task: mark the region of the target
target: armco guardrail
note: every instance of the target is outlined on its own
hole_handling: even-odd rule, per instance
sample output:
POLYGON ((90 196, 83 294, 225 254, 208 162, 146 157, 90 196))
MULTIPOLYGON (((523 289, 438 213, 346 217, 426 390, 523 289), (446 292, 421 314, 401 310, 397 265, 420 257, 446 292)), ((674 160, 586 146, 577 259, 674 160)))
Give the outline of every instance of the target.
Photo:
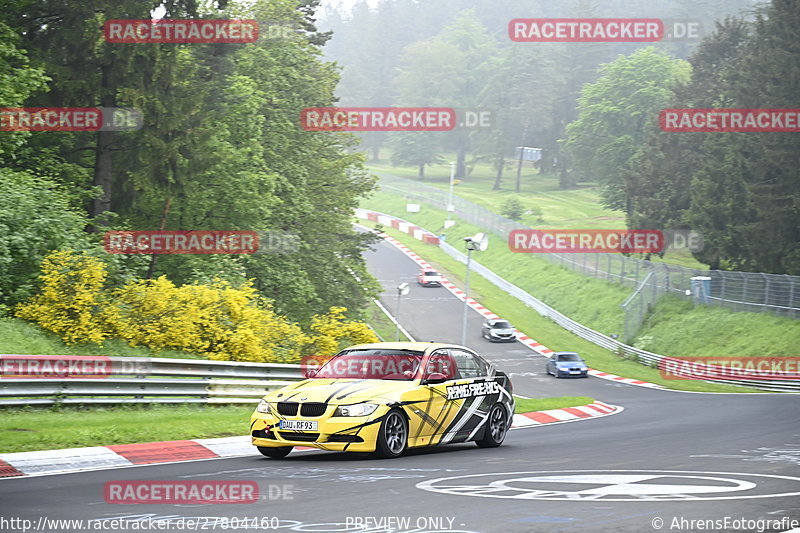
MULTIPOLYGON (((488 268, 482 265, 473 258, 471 262, 471 270, 482 276, 505 292, 513 296, 535 310, 541 315, 552 319, 555 323, 580 337, 606 349, 613 351, 624 358, 634 359, 645 365, 657 368, 665 356, 639 349, 587 327, 559 312, 515 285, 507 281, 488 268)), ((714 379, 713 381, 723 383, 781 392, 800 392, 800 380, 757 380, 714 379)), ((444 252, 460 262, 466 264, 467 256, 448 243, 440 241, 439 246, 444 252)), ((389 219, 401 220, 395 217, 381 213, 376 214, 389 219)), ((367 210, 360 210, 356 215, 366 217, 367 210)), ((535 332, 530 335, 535 337, 535 332)))
MULTIPOLYGON (((0 406, 72 404, 169 403, 194 403, 217 404, 254 403, 267 392, 302 378, 300 365, 157 358, 97 357, 97 361, 108 362, 102 376, 40 377, 33 373, 20 378, 6 369, 0 376, 0 406)), ((0 359, 10 359, 14 361, 45 360, 70 360, 69 356, 0 355, 0 359)))

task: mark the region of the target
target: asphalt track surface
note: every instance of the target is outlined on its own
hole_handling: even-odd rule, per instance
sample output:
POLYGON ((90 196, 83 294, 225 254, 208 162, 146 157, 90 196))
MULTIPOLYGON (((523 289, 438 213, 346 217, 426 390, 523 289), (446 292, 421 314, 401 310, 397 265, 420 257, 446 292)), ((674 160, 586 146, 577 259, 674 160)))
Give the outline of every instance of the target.
MULTIPOLYGON (((0 480, 0 515, 33 520, 123 518, 137 523, 142 531, 231 531, 236 520, 251 519, 237 531, 524 532, 783 531, 790 528, 774 521, 800 519, 800 395, 750 394, 703 395, 648 389, 595 378, 562 380, 544 374, 544 359, 518 343, 492 345, 479 336, 481 317, 470 309, 467 343, 511 375, 517 394, 532 397, 586 395, 624 408, 623 413, 598 419, 513 430, 499 449, 480 449, 471 443, 414 451, 396 460, 375 460, 357 455, 310 451, 293 452, 284 460, 267 459, 254 452, 253 456, 0 480), (153 504, 121 505, 104 502, 104 483, 119 480, 233 480, 258 482, 262 499, 254 504, 159 505, 153 504), (156 519, 171 519, 168 529, 158 529, 156 519), (720 521, 700 524, 689 520, 720 521)), ((463 304, 443 288, 422 288, 414 282, 418 266, 384 241, 366 256, 371 272, 383 283, 385 306, 394 311, 396 286, 404 280, 413 286, 399 309, 401 321, 419 341, 460 342, 463 304)), ((48 531, 99 531, 82 527, 38 529, 48 531)), ((18 525, 0 521, 1 531, 23 531, 18 525)), ((125 529, 102 529, 109 532, 135 530, 128 521, 125 529)), ((568 350, 570 346, 548 346, 555 350, 568 350)))

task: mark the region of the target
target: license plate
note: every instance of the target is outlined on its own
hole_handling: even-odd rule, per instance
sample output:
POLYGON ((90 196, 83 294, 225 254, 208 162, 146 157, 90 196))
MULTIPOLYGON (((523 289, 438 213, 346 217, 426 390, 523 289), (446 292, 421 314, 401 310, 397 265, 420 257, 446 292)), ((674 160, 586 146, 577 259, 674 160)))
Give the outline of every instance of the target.
POLYGON ((318 428, 318 421, 288 420, 279 420, 279 428, 281 429, 299 431, 316 431, 318 428))
POLYGON ((573 374, 579 374, 582 372, 578 370, 571 370, 570 373, 573 374))

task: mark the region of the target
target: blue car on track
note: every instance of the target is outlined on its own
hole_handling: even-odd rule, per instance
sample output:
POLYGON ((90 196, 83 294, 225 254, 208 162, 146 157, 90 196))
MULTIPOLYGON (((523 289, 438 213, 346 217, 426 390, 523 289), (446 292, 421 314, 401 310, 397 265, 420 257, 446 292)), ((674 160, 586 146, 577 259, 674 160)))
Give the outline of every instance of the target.
POLYGON ((576 353, 572 352, 554 352, 549 358, 546 364, 546 372, 558 378, 565 377, 588 377, 588 366, 584 360, 576 353))

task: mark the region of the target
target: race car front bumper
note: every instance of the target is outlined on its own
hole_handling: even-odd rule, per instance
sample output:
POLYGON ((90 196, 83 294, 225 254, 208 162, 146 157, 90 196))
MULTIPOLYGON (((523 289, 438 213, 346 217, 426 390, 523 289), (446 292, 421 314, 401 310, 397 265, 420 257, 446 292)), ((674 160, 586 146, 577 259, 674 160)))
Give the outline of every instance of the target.
POLYGON ((254 413, 251 419, 251 437, 253 446, 268 447, 303 446, 333 451, 372 452, 376 451, 376 443, 383 416, 389 410, 379 408, 375 413, 364 417, 328 417, 314 418, 288 417, 292 420, 317 421, 317 431, 297 431, 280 429, 279 425, 280 419, 272 414, 254 413))

